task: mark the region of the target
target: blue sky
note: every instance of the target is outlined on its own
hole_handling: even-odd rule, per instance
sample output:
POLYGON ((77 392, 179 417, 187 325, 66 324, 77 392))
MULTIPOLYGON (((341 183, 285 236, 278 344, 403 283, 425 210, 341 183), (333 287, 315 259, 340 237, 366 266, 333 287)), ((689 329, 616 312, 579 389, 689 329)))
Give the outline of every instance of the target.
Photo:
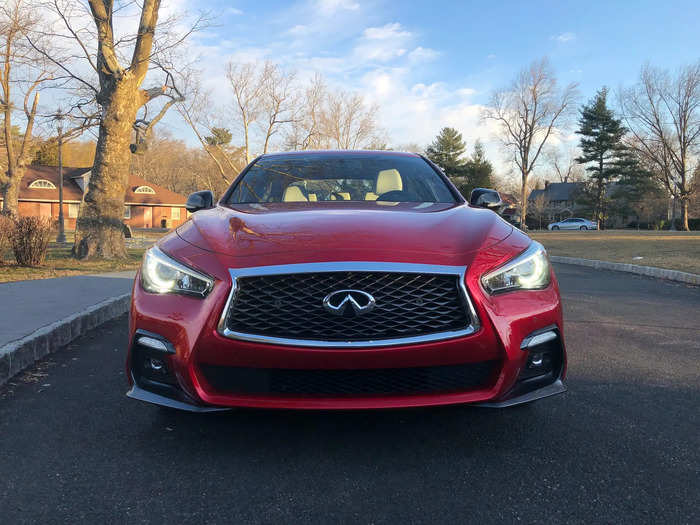
MULTIPOLYGON (((368 100, 381 106, 381 122, 394 146, 411 142, 426 144, 444 124, 460 128, 469 144, 479 137, 491 144, 490 131, 479 123, 478 115, 491 90, 507 85, 518 70, 537 58, 548 56, 562 84, 578 81, 582 101, 588 100, 604 84, 614 89, 634 82, 644 62, 670 68, 700 60, 700 2, 597 1, 581 2, 518 2, 494 0, 487 2, 398 2, 363 0, 303 0, 298 2, 214 1, 181 0, 173 2, 190 11, 203 8, 215 14, 215 24, 193 41, 209 86, 221 101, 227 96, 223 74, 225 61, 272 60, 297 71, 302 79, 320 71, 333 86, 361 92, 368 100)), ((169 118, 167 124, 176 135, 187 135, 186 127, 169 118)), ((490 144, 489 151, 498 154, 490 144)))

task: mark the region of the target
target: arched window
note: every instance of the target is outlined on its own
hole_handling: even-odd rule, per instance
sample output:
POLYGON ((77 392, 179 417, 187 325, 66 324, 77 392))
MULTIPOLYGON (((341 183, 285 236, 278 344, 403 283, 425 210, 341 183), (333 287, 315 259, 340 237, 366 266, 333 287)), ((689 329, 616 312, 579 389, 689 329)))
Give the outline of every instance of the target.
POLYGON ((138 186, 134 191, 134 193, 139 194, 155 194, 155 191, 149 186, 138 186))
POLYGON ((40 179, 33 181, 29 186, 29 188, 38 189, 56 189, 56 187, 51 181, 44 179, 40 179))

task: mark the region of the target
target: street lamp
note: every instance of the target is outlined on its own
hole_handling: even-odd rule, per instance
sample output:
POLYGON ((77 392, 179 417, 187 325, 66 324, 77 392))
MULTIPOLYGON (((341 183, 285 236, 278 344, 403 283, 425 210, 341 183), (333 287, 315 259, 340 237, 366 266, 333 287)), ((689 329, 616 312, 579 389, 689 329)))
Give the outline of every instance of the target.
POLYGON ((58 164, 59 186, 59 206, 57 243, 66 243, 63 208, 64 206, 63 199, 63 177, 62 154, 62 121, 64 117, 59 107, 59 109, 56 115, 58 138, 58 164))

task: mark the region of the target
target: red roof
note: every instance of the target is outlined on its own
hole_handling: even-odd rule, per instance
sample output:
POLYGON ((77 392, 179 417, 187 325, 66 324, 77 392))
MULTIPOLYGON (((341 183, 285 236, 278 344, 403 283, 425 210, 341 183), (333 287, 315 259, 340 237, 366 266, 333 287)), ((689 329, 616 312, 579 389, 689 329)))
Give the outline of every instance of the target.
MULTIPOLYGON (((59 183, 58 168, 50 166, 30 166, 25 169, 25 174, 20 184, 19 196, 19 200, 48 201, 58 201, 59 195, 59 183), (57 189, 33 188, 29 188, 30 184, 38 180, 46 180, 52 183, 57 189)), ((72 177, 79 176, 90 171, 90 168, 74 168, 64 167, 63 171, 64 177, 64 187, 63 196, 65 201, 76 201, 78 202, 82 200, 82 191, 78 185, 72 177)))
MULTIPOLYGON (((28 166, 20 186, 19 201, 43 201, 50 202, 59 200, 59 185, 58 168, 51 166, 28 166), (50 182, 57 188, 53 189, 45 188, 29 188, 33 182, 44 179, 50 182)), ((184 206, 186 198, 179 194, 149 182, 142 178, 132 174, 129 178, 129 182, 125 196, 125 203, 135 205, 165 205, 184 206), (136 188, 146 186, 152 189, 155 193, 135 193, 136 188)), ((77 180, 89 172, 92 168, 81 168, 63 167, 64 179, 64 201, 81 201, 83 195, 77 180)))
POLYGON ((132 203, 139 204, 164 205, 179 205, 184 206, 186 202, 186 197, 162 187, 151 183, 142 178, 132 174, 129 177, 129 183, 125 197, 125 202, 128 204, 132 203), (152 188, 156 194, 142 193, 134 193, 139 186, 146 186, 152 188))

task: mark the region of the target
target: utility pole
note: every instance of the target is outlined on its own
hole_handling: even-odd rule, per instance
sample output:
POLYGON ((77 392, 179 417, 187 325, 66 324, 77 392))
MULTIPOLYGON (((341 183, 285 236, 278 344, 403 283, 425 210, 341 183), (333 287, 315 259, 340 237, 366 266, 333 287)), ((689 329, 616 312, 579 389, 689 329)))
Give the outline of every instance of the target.
POLYGON ((63 176, 62 153, 62 124, 63 116, 60 107, 56 115, 58 136, 58 164, 59 186, 59 203, 58 226, 58 233, 56 241, 59 243, 66 243, 63 208, 64 206, 63 197, 63 176))

